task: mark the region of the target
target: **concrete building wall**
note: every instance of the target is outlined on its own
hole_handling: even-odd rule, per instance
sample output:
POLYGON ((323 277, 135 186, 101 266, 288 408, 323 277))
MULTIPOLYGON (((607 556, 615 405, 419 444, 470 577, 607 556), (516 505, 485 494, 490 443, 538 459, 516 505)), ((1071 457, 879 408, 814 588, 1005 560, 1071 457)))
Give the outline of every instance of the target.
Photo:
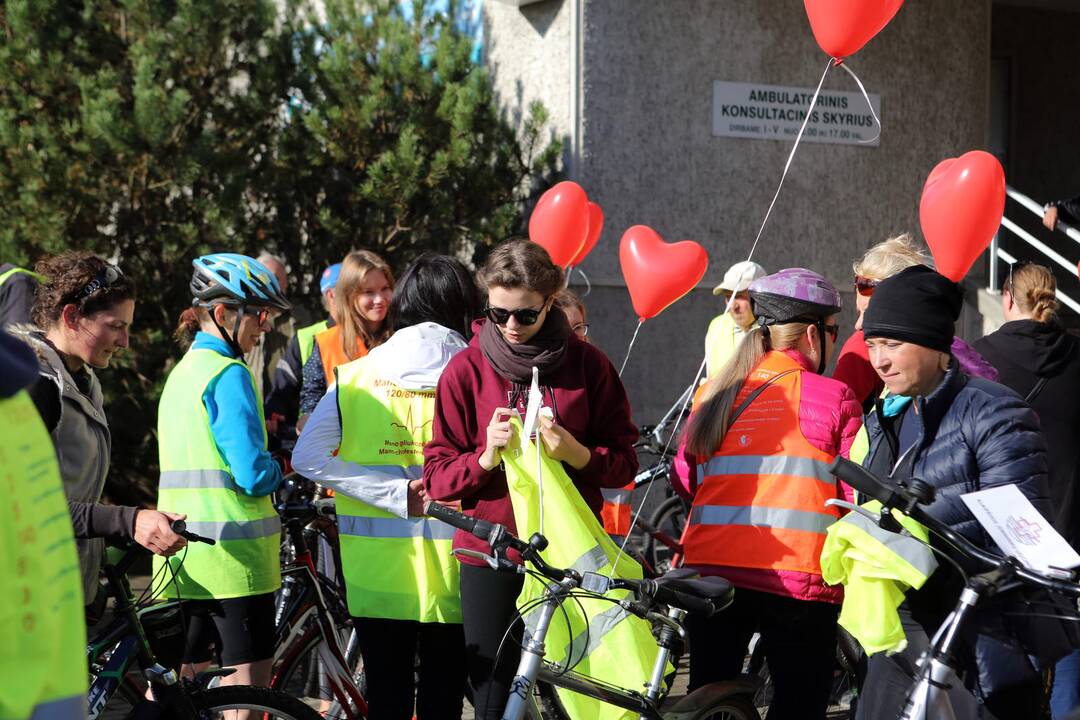
MULTIPOLYGON (((619 365, 636 323, 617 260, 620 234, 632 224, 649 224, 668 240, 695 239, 709 251, 710 269, 701 287, 643 327, 624 377, 638 422, 654 422, 691 379, 702 358, 705 328, 720 307, 710 290, 730 264, 745 257, 778 182, 791 142, 713 137, 712 132, 713 81, 722 80, 814 88, 827 60, 812 38, 801 0, 584 0, 581 157, 571 174, 606 211, 604 238, 583 265, 595 286, 588 300, 592 338, 619 365)), ((842 289, 850 308, 851 260, 871 244, 898 232, 918 229, 918 199, 927 174, 939 160, 985 146, 988 140, 990 0, 907 3, 889 26, 849 62, 870 91, 880 94, 884 129, 879 148, 803 143, 755 257, 770 270, 802 265, 821 271, 842 289)), ((527 28, 528 17, 566 15, 572 0, 546 0, 519 10, 489 2, 488 28, 497 85, 505 96, 537 74, 558 78, 566 65, 552 53, 536 53, 551 36, 517 39, 519 52, 498 52, 506 37, 527 28)), ((834 69, 826 80, 826 88, 858 90, 845 72, 834 69)), ((552 94, 569 99, 573 80, 567 72, 552 94)), ((851 330, 854 314, 845 312, 843 336, 851 330)))

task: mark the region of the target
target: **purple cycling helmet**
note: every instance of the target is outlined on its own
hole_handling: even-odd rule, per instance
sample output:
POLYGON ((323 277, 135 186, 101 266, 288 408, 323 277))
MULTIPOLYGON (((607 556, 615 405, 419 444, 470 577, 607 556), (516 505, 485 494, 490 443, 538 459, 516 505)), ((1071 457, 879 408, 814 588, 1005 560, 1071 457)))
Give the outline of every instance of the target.
POLYGON ((798 321, 814 323, 841 311, 841 298, 835 287, 819 274, 804 268, 788 268, 754 281, 749 287, 753 313, 761 325, 772 325, 798 321))

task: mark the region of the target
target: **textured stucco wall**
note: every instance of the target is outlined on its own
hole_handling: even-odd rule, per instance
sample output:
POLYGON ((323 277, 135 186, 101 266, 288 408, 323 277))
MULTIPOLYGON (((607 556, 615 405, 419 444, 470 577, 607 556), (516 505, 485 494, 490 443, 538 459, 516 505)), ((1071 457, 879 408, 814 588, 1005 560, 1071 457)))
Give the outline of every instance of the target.
POLYGON ((566 141, 570 134, 571 120, 571 3, 563 0, 545 0, 518 8, 493 0, 485 0, 483 7, 484 37, 484 61, 492 73, 500 104, 515 125, 519 125, 532 101, 540 100, 549 112, 550 118, 547 128, 551 135, 566 141))
MULTIPOLYGON (((622 231, 636 223, 649 224, 668 240, 694 238, 708 249, 711 265, 703 287, 644 326, 624 378, 639 422, 655 421, 692 376, 702 357, 704 331, 719 305, 709 290, 730 263, 745 257, 773 192, 791 146, 789 142, 712 137, 712 83, 716 79, 814 88, 827 60, 814 42, 800 0, 584 0, 583 154, 574 175, 606 212, 604 238, 583 265, 596 287, 588 299, 592 338, 618 366, 636 323, 619 271, 617 247, 622 231)), ((929 171, 941 159, 987 145, 990 38, 990 0, 906 3, 892 23, 849 62, 871 92, 881 94, 884 131, 879 148, 807 143, 801 146, 755 258, 771 270, 798 265, 816 268, 840 286, 850 307, 850 261, 869 245, 895 232, 917 229, 919 191, 929 171)), ((552 58, 522 53, 495 70, 500 88, 513 84, 514 78, 545 71, 552 58)), ((485 10, 499 10, 489 19, 496 44, 510 23, 497 3, 487 2, 485 10)), ((857 91, 848 74, 831 71, 825 87, 857 91)), ((571 3, 550 1, 535 7, 562 5, 561 15, 571 3)), ((844 335, 851 330, 853 315, 845 313, 844 335)))

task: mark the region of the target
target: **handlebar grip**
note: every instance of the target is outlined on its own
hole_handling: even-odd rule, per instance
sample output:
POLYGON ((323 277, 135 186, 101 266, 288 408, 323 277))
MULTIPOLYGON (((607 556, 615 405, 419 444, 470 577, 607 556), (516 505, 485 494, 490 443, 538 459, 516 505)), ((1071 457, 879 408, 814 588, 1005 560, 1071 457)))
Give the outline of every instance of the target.
POLYGON ((861 494, 886 504, 892 504, 900 499, 892 488, 884 483, 875 475, 858 464, 838 455, 829 466, 830 473, 842 480, 861 494))
POLYGON ((424 508, 426 514, 456 528, 464 531, 486 540, 489 536, 493 527, 491 523, 473 518, 433 501, 429 501, 424 508))
POLYGON ((186 531, 186 522, 183 520, 173 520, 170 525, 173 532, 185 538, 190 542, 198 542, 210 545, 216 545, 216 540, 204 537, 192 532, 186 531))

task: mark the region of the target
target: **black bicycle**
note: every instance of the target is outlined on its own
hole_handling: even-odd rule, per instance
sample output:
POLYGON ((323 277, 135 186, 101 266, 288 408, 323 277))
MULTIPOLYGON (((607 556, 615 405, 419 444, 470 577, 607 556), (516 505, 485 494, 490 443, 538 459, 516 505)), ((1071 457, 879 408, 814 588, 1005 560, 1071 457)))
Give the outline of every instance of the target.
MULTIPOLYGON (((207 687, 212 678, 230 675, 234 671, 226 668, 200 673, 192 679, 181 679, 175 668, 181 663, 186 634, 182 600, 150 605, 154 598, 154 580, 140 599, 135 597, 126 574, 135 562, 149 553, 133 542, 118 563, 104 565, 108 593, 115 601, 116 619, 88 644, 87 652, 91 681, 88 693, 89 719, 96 720, 108 707, 109 713, 118 708, 130 708, 140 716, 163 717, 172 720, 205 720, 218 717, 226 710, 249 710, 259 713, 259 717, 286 720, 319 720, 319 714, 299 700, 270 689, 246 686, 207 687), (153 700, 146 699, 146 682, 153 700), (142 672, 135 676, 133 668, 142 672)), ((211 540, 186 531, 183 521, 175 521, 172 529, 190 542, 216 543, 211 540)))

